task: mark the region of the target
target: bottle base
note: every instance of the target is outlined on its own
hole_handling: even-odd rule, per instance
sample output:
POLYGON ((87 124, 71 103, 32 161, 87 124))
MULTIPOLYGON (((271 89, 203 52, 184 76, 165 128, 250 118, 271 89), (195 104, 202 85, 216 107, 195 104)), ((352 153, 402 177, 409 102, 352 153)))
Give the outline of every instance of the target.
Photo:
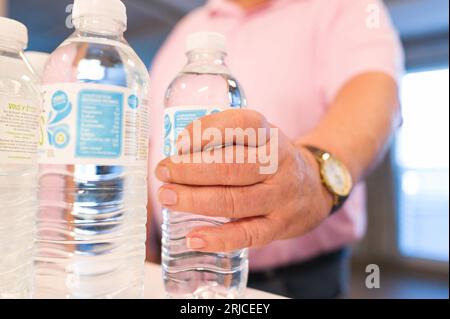
POLYGON ((180 293, 166 291, 166 298, 169 299, 238 299, 243 296, 243 292, 236 289, 228 289, 221 287, 214 283, 209 284, 211 285, 206 285, 198 287, 194 292, 187 293, 179 292, 180 293))

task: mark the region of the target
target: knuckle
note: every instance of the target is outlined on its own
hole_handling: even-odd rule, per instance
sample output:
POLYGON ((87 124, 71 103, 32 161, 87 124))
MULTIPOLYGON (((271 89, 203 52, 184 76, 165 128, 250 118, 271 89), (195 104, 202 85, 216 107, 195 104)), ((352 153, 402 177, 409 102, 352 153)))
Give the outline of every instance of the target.
POLYGON ((256 128, 266 128, 267 126, 267 121, 265 117, 262 114, 255 111, 254 110, 255 114, 255 124, 256 128))
POLYGON ((255 240, 253 232, 249 231, 249 229, 243 225, 237 224, 238 229, 237 230, 240 234, 241 242, 241 246, 249 247, 254 247, 255 240))
POLYGON ((221 240, 220 246, 223 248, 219 249, 224 252, 228 252, 232 251, 236 249, 230 241, 225 241, 221 240))
POLYGON ((276 191, 274 191, 274 188, 269 185, 264 184, 260 184, 249 196, 249 198, 257 198, 259 203, 260 203, 259 210, 260 208, 260 215, 267 215, 271 213, 274 204, 277 203, 282 196, 278 197, 276 191))
POLYGON ((238 214, 238 210, 237 208, 238 206, 237 199, 233 191, 230 187, 225 187, 224 190, 224 206, 228 211, 227 210, 227 214, 231 219, 237 218, 238 214))
POLYGON ((253 110, 244 110, 246 111, 242 113, 245 113, 244 117, 249 119, 251 122, 251 126, 257 129, 258 128, 266 128, 267 126, 267 121, 264 115, 263 116, 260 112, 253 110))
POLYGON ((233 122, 235 128, 245 128, 246 117, 246 113, 242 110, 231 110, 232 114, 229 114, 232 116, 233 120, 234 124, 233 122))
POLYGON ((195 200, 195 196, 196 197, 193 190, 189 187, 188 187, 184 190, 186 201, 186 210, 199 211, 202 206, 200 202, 197 200, 195 200))
POLYGON ((229 241, 223 240, 221 239, 217 241, 218 250, 224 252, 228 252, 233 250, 233 248, 230 244, 229 241))
POLYGON ((263 228, 259 227, 259 225, 254 225, 256 226, 252 228, 253 230, 254 231, 250 234, 252 237, 252 241, 253 247, 259 247, 263 246, 269 242, 267 239, 268 238, 266 233, 265 233, 263 228))

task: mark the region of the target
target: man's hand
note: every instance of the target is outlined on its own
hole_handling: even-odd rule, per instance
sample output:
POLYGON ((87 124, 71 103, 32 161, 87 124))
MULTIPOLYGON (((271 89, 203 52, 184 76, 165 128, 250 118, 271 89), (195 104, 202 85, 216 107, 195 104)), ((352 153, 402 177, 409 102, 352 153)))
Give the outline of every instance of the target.
MULTIPOLYGON (((253 145, 247 140, 223 141, 224 148, 204 149, 208 141, 203 141, 200 148, 181 146, 182 154, 176 158, 167 158, 158 164, 155 175, 166 184, 159 189, 158 197, 163 206, 173 211, 179 211, 215 217, 227 217, 234 221, 215 227, 204 227, 195 229, 187 235, 187 244, 189 248, 207 252, 226 252, 248 247, 261 247, 275 240, 286 239, 302 235, 318 226, 329 214, 332 204, 332 197, 321 183, 318 164, 312 155, 300 145, 296 145, 279 130, 275 141, 271 140, 276 137, 270 135, 262 142, 253 145), (278 151, 278 169, 273 173, 268 175, 260 173, 262 164, 258 159, 255 163, 194 163, 193 158, 201 159, 205 152, 218 152, 222 155, 244 152, 246 160, 261 148, 267 148, 271 145, 267 152, 278 151)), ((230 110, 205 117, 200 120, 202 131, 212 128, 218 128, 225 137, 225 128, 262 129, 268 131, 274 129, 260 113, 247 110, 230 110)), ((185 131, 192 142, 194 134, 192 123, 185 131)))

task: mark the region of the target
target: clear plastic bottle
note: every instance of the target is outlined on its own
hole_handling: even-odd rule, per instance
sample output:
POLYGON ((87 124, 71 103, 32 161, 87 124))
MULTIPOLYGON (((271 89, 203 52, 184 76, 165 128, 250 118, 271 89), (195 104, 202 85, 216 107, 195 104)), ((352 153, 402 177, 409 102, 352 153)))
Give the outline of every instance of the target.
MULTIPOLYGON (((206 253, 189 250, 186 246, 186 235, 195 228, 205 226, 218 225, 231 221, 225 218, 214 218, 180 212, 169 211, 165 208, 163 212, 162 241, 162 252, 163 274, 166 292, 169 298, 190 298, 194 299, 235 298, 242 296, 247 282, 248 268, 247 249, 226 253, 206 253)), ((164 135, 164 156, 170 156, 176 154, 175 142, 180 132, 191 122, 205 115, 232 108, 246 108, 246 101, 242 89, 224 62, 226 55, 226 42, 224 37, 220 34, 208 32, 198 32, 190 35, 187 40, 187 52, 188 62, 179 74, 170 85, 166 93, 165 102, 164 135)))
POLYGON ((127 22, 125 5, 119 0, 75 0, 72 17, 76 31, 52 53, 45 68, 43 78, 44 109, 43 120, 44 139, 39 152, 40 169, 39 180, 39 210, 37 224, 37 249, 35 261, 35 298, 140 298, 143 294, 143 278, 145 255, 147 187, 148 111, 146 104, 149 88, 148 70, 123 37, 127 22))
POLYGON ((38 87, 38 80, 24 57, 23 51, 27 45, 27 28, 22 24, 13 20, 0 17, 0 298, 30 298, 32 289, 32 260, 34 237, 34 223, 38 205, 37 200, 37 160, 38 122, 40 111, 40 95, 38 87))

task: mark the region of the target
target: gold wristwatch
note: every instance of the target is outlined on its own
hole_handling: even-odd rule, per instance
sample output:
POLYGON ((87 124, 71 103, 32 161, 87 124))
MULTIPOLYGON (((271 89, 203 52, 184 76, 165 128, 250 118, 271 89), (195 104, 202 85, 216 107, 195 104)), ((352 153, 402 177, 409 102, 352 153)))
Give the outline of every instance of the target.
POLYGON ((330 153, 315 147, 306 145, 305 148, 311 152, 319 163, 321 179, 323 184, 332 195, 333 197, 333 205, 331 213, 332 214, 341 208, 344 203, 349 196, 353 187, 352 177, 347 167, 330 153))

